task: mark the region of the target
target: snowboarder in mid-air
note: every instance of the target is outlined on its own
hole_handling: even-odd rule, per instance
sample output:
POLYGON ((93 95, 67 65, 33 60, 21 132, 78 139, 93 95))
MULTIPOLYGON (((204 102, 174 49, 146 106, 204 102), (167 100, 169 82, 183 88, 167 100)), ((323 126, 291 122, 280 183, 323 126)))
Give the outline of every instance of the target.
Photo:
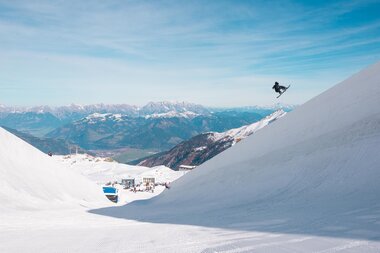
POLYGON ((275 92, 279 93, 279 96, 277 98, 281 96, 290 86, 290 85, 287 87, 279 85, 280 84, 276 81, 273 87, 271 88, 275 90, 275 92))

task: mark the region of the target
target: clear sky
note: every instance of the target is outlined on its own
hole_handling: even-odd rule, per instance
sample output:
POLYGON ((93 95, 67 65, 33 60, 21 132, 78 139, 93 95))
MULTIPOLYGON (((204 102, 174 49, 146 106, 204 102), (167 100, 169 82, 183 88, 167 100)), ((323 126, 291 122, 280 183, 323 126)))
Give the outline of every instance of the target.
POLYGON ((302 103, 370 64, 380 60, 380 0, 336 1, 225 1, 219 0, 181 1, 160 1, 94 0, 88 1, 68 0, 0 0, 0 104, 13 105, 63 105, 71 103, 87 104, 96 103, 123 103, 141 105, 149 101, 185 101, 214 106, 232 106, 272 104, 278 102, 297 104, 302 103), (292 84, 292 88, 278 100, 271 88, 275 80, 283 84, 292 84))

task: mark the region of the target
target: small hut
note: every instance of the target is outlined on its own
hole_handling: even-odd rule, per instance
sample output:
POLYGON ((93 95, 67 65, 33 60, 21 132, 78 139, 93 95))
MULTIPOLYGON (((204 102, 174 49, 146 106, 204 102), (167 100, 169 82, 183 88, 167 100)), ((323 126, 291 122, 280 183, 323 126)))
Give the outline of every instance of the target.
POLYGON ((144 185, 145 184, 152 183, 154 186, 155 182, 155 178, 153 177, 144 177, 143 180, 144 185))

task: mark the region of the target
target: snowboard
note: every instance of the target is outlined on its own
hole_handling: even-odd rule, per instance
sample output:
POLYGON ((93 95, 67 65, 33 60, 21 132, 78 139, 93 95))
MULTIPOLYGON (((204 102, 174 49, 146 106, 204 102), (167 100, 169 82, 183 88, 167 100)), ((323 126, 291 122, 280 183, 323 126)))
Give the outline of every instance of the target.
POLYGON ((279 95, 276 97, 278 98, 287 91, 287 90, 290 86, 291 85, 287 86, 285 90, 279 95))

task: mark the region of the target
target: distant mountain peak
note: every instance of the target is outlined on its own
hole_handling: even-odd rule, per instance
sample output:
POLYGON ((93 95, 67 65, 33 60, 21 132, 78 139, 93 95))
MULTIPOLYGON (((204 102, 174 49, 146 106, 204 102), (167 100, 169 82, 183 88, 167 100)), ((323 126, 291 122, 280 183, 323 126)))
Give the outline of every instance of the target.
POLYGON ((204 114, 208 114, 211 112, 203 106, 202 105, 186 102, 177 102, 161 101, 159 102, 150 102, 148 103, 144 106, 140 108, 139 112, 142 114, 146 115, 159 114, 175 112, 178 113, 185 113, 204 114))
POLYGON ((193 118, 199 115, 200 114, 195 113, 191 111, 180 112, 172 111, 168 111, 170 112, 162 113, 156 113, 148 115, 145 116, 146 119, 153 118, 173 118, 177 117, 182 118, 193 118))
POLYGON ((102 122, 109 121, 122 121, 122 119, 123 115, 121 114, 115 113, 117 114, 111 113, 92 113, 81 120, 78 122, 86 122, 89 124, 95 124, 100 121, 102 122))

